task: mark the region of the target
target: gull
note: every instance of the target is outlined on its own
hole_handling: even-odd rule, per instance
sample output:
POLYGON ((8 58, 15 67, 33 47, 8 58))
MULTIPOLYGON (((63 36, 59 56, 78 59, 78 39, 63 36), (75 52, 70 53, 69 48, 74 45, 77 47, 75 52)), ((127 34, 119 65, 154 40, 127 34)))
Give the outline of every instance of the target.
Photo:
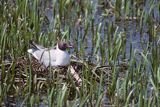
POLYGON ((62 42, 62 41, 57 43, 56 48, 46 48, 42 46, 37 44, 32 40, 30 42, 31 48, 27 50, 28 52, 29 53, 35 58, 42 64, 46 67, 50 67, 49 66, 53 67, 57 67, 62 66, 60 67, 66 66, 70 64, 70 56, 68 52, 66 50, 67 48, 71 48, 73 46, 68 45, 66 42, 62 42))

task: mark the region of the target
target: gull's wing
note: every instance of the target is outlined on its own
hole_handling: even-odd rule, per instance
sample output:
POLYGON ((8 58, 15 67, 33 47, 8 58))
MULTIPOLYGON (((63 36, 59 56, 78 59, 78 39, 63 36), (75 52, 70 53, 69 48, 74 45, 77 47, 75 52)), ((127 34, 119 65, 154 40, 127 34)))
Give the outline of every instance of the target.
POLYGON ((56 50, 54 49, 49 50, 47 48, 43 49, 38 49, 34 51, 33 50, 31 54, 41 63, 42 63, 47 67, 50 65, 55 65, 56 61, 56 50))
POLYGON ((44 49, 46 48, 42 46, 38 44, 37 44, 32 40, 30 40, 29 43, 31 47, 31 48, 38 49, 44 49))
POLYGON ((53 48, 49 49, 37 44, 36 45, 32 39, 30 42, 31 47, 32 48, 28 49, 28 53, 32 54, 34 58, 35 57, 40 63, 42 63, 47 67, 50 65, 57 65, 55 64, 56 60, 56 49, 53 48))
MULTIPOLYGON (((47 67, 51 65, 54 66, 55 65, 56 67, 56 50, 54 49, 50 49, 52 50, 44 50, 44 51, 40 53, 42 54, 38 56, 40 57, 38 57, 40 62, 42 62, 46 67, 47 65, 47 67)), ((38 53, 38 52, 37 51, 37 53, 38 53)))

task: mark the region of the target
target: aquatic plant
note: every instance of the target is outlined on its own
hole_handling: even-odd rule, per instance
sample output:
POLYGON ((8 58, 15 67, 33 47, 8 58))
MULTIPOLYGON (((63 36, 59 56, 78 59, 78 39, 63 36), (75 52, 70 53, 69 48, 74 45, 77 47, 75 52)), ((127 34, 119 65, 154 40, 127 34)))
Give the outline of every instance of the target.
MULTIPOLYGON (((0 3, 0 60, 0 77, 1 81, 0 94, 0 100, 1 106, 46 106, 96 106, 98 107, 103 105, 122 106, 160 106, 159 92, 160 72, 160 29, 159 21, 160 22, 160 0, 135 0, 137 1, 129 0, 97 0, 54 0, 45 2, 42 0, 2 0, 0 3), (73 66, 76 70, 82 81, 82 85, 78 86, 72 75, 68 72, 64 74, 58 70, 49 68, 47 69, 48 73, 43 75, 33 72, 32 59, 27 53, 27 49, 29 48, 29 40, 34 39, 37 43, 42 44, 46 47, 55 46, 57 39, 62 39, 75 45, 74 49, 68 50, 71 54, 73 66)), ((71 69, 67 69, 64 71, 69 71, 71 69)))

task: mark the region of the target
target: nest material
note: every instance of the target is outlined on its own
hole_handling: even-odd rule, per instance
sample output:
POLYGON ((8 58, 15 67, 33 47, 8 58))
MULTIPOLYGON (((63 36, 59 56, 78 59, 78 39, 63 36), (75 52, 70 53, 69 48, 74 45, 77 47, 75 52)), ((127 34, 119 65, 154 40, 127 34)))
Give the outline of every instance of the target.
MULTIPOLYGON (((91 78, 95 79, 98 82, 100 82, 100 76, 103 74, 105 76, 105 80, 104 81, 107 86, 107 87, 111 85, 109 84, 112 84, 112 76, 113 72, 112 71, 112 67, 108 65, 104 66, 96 67, 96 65, 94 64, 90 64, 85 62, 81 62, 71 61, 70 66, 64 67, 53 68, 49 67, 47 68, 36 59, 34 57, 29 64, 29 60, 28 60, 24 57, 20 57, 15 60, 15 66, 17 73, 22 74, 26 74, 26 72, 24 72, 26 69, 29 70, 31 68, 33 74, 44 76, 46 76, 50 75, 51 71, 52 70, 57 72, 53 74, 55 75, 53 76, 57 76, 61 75, 65 80, 67 76, 67 71, 69 72, 75 81, 76 84, 80 86, 82 83, 82 77, 81 73, 83 72, 83 68, 88 69, 90 70, 92 74, 91 78), (25 73, 19 73, 22 72, 23 72, 25 73)), ((126 64, 122 64, 120 67, 120 71, 126 70, 127 68, 126 64)), ((10 64, 6 64, 6 68, 12 68, 12 63, 9 65, 10 64)))
MULTIPOLYGON (((49 67, 47 68, 43 65, 39 63, 39 61, 34 58, 32 58, 31 62, 24 57, 19 57, 12 63, 8 64, 6 64, 5 68, 7 68, 6 71, 8 71, 12 69, 13 63, 16 64, 14 66, 16 71, 15 83, 20 85, 17 86, 23 87, 24 84, 27 77, 27 75, 22 75, 25 74, 27 69, 29 71, 31 67, 32 74, 37 75, 37 77, 42 76, 44 77, 45 81, 47 80, 46 77, 46 76, 50 76, 50 75, 53 70, 54 74, 54 78, 58 77, 57 76, 61 78, 67 82, 67 79, 66 81, 68 75, 67 74, 69 73, 73 80, 69 81, 69 83, 74 80, 74 82, 79 88, 82 84, 82 77, 83 79, 82 73, 85 68, 85 70, 87 69, 91 75, 89 75, 91 79, 95 79, 98 82, 100 82, 101 78, 102 75, 104 80, 105 81, 103 81, 108 91, 108 87, 110 87, 112 83, 112 76, 113 72, 112 67, 108 65, 104 66, 98 67, 94 64, 92 64, 84 62, 71 61, 70 66, 66 67, 53 68, 49 67)), ((68 85, 70 91, 69 92, 69 98, 70 100, 74 99, 75 95, 74 96, 73 90, 74 88, 70 85, 68 85)), ((127 67, 124 63, 121 67, 120 65, 120 70, 128 69, 127 68, 127 67)), ((106 90, 106 95, 108 95, 107 91, 106 90)))
MULTIPOLYGON (((50 68, 51 67, 46 68, 43 64, 40 64, 38 60, 34 58, 33 57, 31 61, 31 65, 32 73, 34 74, 41 75, 45 76, 50 74, 50 70, 52 70, 50 69, 58 71, 58 74, 64 75, 63 76, 65 79, 67 72, 65 71, 69 71, 69 72, 73 78, 76 82, 77 84, 81 84, 82 83, 81 74, 83 72, 83 68, 85 68, 90 69, 93 75, 93 79, 95 79, 98 83, 100 80, 100 78, 101 74, 105 75, 105 84, 110 85, 112 82, 112 67, 108 65, 104 66, 96 67, 96 65, 92 63, 93 64, 86 64, 86 62, 81 62, 71 61, 70 66, 64 67, 52 68, 54 67, 50 68)), ((27 67, 28 69, 30 65, 28 62, 26 58, 22 57, 18 58, 17 57, 16 64, 21 70, 23 70, 27 67)))
MULTIPOLYGON (((21 78, 24 78, 28 76, 23 75, 21 74, 26 74, 25 70, 30 70, 31 67, 31 69, 33 74, 36 74, 37 76, 41 75, 46 76, 50 75, 51 69, 54 71, 58 72, 57 75, 53 75, 56 76, 62 75, 63 77, 61 78, 67 78, 67 72, 65 71, 69 71, 69 72, 75 81, 75 83, 78 85, 76 86, 81 86, 82 82, 82 78, 83 76, 81 75, 84 69, 88 69, 89 73, 91 70, 91 73, 94 75, 89 77, 91 77, 91 79, 95 79, 98 82, 100 82, 101 75, 103 75, 105 77, 104 80, 105 83, 108 88, 112 83, 112 75, 113 73, 112 66, 107 65, 105 66, 96 67, 96 65, 94 64, 90 64, 85 62, 81 62, 71 61, 71 63, 69 67, 51 68, 47 68, 43 65, 39 63, 39 61, 34 58, 32 58, 31 62, 24 57, 19 57, 13 62, 5 64, 1 64, 0 69, 1 70, 9 71, 13 69, 14 66, 15 68, 16 78, 14 79, 18 82, 25 82, 25 80, 21 78), (17 75, 18 73, 18 77, 17 75)), ((128 67, 127 63, 123 63, 118 66, 120 71, 119 74, 123 74, 124 74, 123 70, 124 71, 128 69, 128 67)), ((73 94, 69 96, 74 96, 74 95, 71 90, 71 93, 69 94, 73 94)), ((2 81, 1 81, 2 83, 4 82, 2 81)), ((117 76, 120 77, 119 75, 117 76)), ((72 99, 75 97, 71 98, 72 99)), ((2 79, 1 77, 0 79, 2 79)), ((68 89, 70 89, 69 87, 68 89)))
POLYGON ((22 70, 27 69, 25 68, 29 69, 30 65, 31 67, 32 73, 37 75, 40 76, 38 75, 46 76, 50 75, 51 71, 55 72, 54 73, 55 78, 56 77, 59 76, 63 78, 64 79, 68 78, 67 77, 67 72, 69 72, 75 81, 75 82, 78 86, 81 85, 82 81, 82 80, 79 75, 75 70, 77 70, 81 67, 75 64, 71 64, 71 66, 61 67, 50 67, 46 68, 43 64, 39 63, 39 61, 37 59, 33 58, 32 57, 31 63, 27 63, 30 61, 27 61, 27 59, 23 57, 21 57, 16 59, 16 63, 17 67, 18 67, 22 70))

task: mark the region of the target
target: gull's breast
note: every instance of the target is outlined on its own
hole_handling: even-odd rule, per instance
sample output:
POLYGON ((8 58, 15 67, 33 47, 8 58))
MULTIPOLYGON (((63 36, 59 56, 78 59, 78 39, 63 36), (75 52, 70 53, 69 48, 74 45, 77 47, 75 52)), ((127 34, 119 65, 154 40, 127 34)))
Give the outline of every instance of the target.
POLYGON ((57 50, 56 55, 57 53, 56 58, 56 65, 59 66, 65 66, 69 64, 70 62, 70 58, 69 54, 65 51, 57 50))

